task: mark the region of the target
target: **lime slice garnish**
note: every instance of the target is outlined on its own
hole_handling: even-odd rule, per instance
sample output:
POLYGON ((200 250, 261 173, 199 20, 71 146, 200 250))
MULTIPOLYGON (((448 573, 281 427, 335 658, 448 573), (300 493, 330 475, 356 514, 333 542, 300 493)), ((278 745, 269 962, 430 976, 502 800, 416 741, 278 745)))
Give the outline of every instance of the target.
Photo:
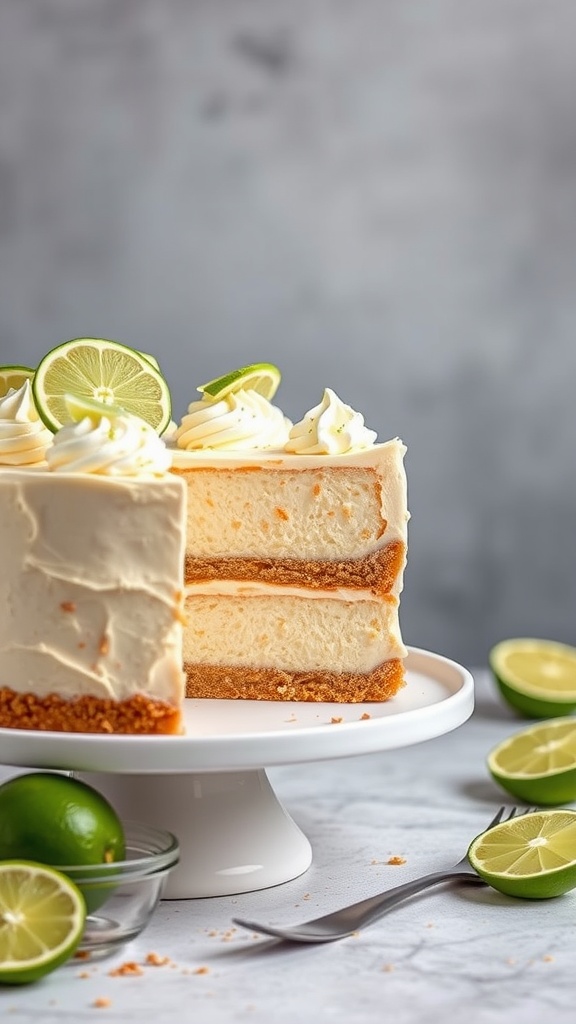
POLYGON ((266 363, 257 363, 234 370, 197 388, 197 390, 215 400, 220 400, 230 393, 242 390, 253 390, 268 400, 272 399, 278 388, 281 378, 281 374, 278 368, 272 364, 266 363))
POLYGON ((83 935, 86 912, 84 900, 76 885, 62 873, 42 864, 18 860, 0 862, 0 984, 18 984, 34 982, 69 959, 77 948, 83 935))
POLYGON ((54 432, 70 419, 64 395, 69 394, 119 406, 145 420, 161 435, 170 421, 171 407, 169 388, 164 378, 148 357, 129 347, 110 340, 85 338, 71 340, 50 351, 41 361, 33 377, 33 393, 38 412, 45 424, 54 432))
POLYGON ((17 389, 21 387, 27 379, 32 379, 35 371, 29 367, 18 365, 6 365, 0 367, 0 398, 4 397, 10 389, 17 389))
POLYGON ((538 811, 514 818, 494 826, 472 841, 468 851, 470 863, 480 876, 495 889, 508 895, 531 899, 540 899, 558 896, 576 887, 576 811, 566 809, 538 811))
POLYGON ((576 800, 576 722, 563 717, 533 725, 501 742, 491 750, 487 758, 487 766, 493 778, 508 792, 529 804, 550 806, 569 803, 576 800))
POLYGON ((492 649, 489 656, 490 667, 502 695, 513 708, 530 718, 545 718, 571 714, 576 708, 576 648, 554 641, 526 638, 503 640, 492 649))

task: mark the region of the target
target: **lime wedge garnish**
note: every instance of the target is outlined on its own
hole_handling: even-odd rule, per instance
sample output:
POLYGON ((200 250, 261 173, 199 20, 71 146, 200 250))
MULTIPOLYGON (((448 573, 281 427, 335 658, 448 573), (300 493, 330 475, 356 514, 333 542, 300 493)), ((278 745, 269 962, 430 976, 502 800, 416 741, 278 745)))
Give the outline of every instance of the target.
POLYGON ((468 857, 472 866, 487 883, 499 891, 509 895, 531 899, 540 899, 558 896, 576 887, 576 810, 557 810, 538 811, 513 818, 494 826, 474 840, 468 849, 468 857))
POLYGON ((78 422, 85 418, 89 418, 95 424, 99 423, 103 417, 113 418, 125 414, 126 410, 115 404, 102 402, 82 396, 65 394, 64 397, 66 408, 69 414, 69 419, 74 422, 78 422))
POLYGON ((69 959, 77 948, 83 935, 86 912, 84 899, 74 883, 59 871, 38 863, 18 860, 0 862, 0 984, 21 984, 36 981, 69 959))
POLYGON ((169 388, 161 373, 147 357, 133 349, 114 341, 86 338, 71 340, 50 351, 41 361, 33 377, 33 393, 38 412, 45 424, 54 432, 71 419, 65 400, 67 394, 115 405, 142 418, 161 434, 170 422, 171 408, 169 388))
POLYGON ((0 367, 0 398, 5 396, 10 389, 19 389, 27 379, 33 378, 35 372, 32 368, 20 365, 6 365, 0 367))
POLYGON ((253 390, 270 401, 278 389, 281 378, 280 370, 272 364, 266 363, 257 363, 234 370, 197 388, 197 390, 215 400, 220 400, 230 393, 242 390, 253 390))
POLYGON ((489 660, 492 672, 502 695, 509 704, 525 716, 531 718, 555 717, 572 713, 576 708, 576 648, 556 641, 527 638, 503 640, 490 651, 489 660))

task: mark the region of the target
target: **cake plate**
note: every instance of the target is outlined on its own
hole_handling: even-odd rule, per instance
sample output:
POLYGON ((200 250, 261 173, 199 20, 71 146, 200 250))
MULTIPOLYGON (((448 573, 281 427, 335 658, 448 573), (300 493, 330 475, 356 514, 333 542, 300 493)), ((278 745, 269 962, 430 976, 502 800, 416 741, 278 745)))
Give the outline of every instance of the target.
POLYGON ((474 707, 473 679, 469 671, 446 657, 410 647, 406 663, 407 686, 386 703, 345 704, 209 700, 187 700, 185 710, 186 736, 135 736, 63 733, 0 729, 0 762, 7 765, 68 771, 99 789, 123 816, 173 831, 180 839, 181 861, 168 880, 164 898, 188 898, 229 895, 262 889, 291 880, 306 871, 312 860, 311 845, 279 801, 267 777, 266 768, 380 752, 416 744, 451 731, 468 719, 474 707))

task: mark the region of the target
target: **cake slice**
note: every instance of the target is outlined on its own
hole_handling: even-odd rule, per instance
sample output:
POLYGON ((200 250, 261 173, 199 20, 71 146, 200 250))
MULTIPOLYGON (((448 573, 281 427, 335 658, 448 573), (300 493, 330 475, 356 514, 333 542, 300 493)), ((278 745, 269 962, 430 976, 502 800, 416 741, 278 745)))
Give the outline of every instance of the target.
POLYGON ((379 445, 360 417, 327 389, 322 403, 294 427, 259 395, 256 416, 254 395, 239 393, 192 403, 174 437, 173 472, 185 480, 187 489, 186 600, 184 655, 187 697, 351 702, 388 700, 403 685, 406 650, 402 642, 398 612, 407 548, 407 506, 404 446, 398 438, 379 445))

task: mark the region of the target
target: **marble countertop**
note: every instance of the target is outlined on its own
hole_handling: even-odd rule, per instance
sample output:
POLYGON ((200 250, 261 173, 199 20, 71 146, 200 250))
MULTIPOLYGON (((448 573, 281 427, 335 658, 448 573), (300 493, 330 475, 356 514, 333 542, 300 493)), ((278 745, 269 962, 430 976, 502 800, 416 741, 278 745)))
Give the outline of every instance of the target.
POLYGON ((476 708, 468 722, 442 737, 396 751, 272 769, 268 773, 276 793, 313 845, 313 864, 305 874, 280 886, 231 897, 162 901, 145 933, 119 952, 100 961, 67 964, 34 986, 0 989, 0 1020, 28 1024, 60 1024, 102 1019, 106 1024, 184 1022, 203 1024, 292 1024, 311 1021, 360 1024, 382 1020, 382 1010, 397 1024, 410 1024, 432 1018, 488 1024, 538 1024, 550 1014, 556 1023, 574 1019, 574 949, 576 894, 541 902, 515 901, 482 886, 443 885, 411 898, 353 938, 318 946, 285 946, 231 926, 234 915, 291 924, 306 919, 456 861, 506 797, 487 774, 485 755, 496 742, 526 725, 501 704, 486 671, 476 671, 476 708), (117 968, 130 961, 142 966, 137 975, 116 974, 117 968), (157 967, 145 964, 151 951, 165 962, 157 967), (404 862, 389 865, 390 857, 404 862))

